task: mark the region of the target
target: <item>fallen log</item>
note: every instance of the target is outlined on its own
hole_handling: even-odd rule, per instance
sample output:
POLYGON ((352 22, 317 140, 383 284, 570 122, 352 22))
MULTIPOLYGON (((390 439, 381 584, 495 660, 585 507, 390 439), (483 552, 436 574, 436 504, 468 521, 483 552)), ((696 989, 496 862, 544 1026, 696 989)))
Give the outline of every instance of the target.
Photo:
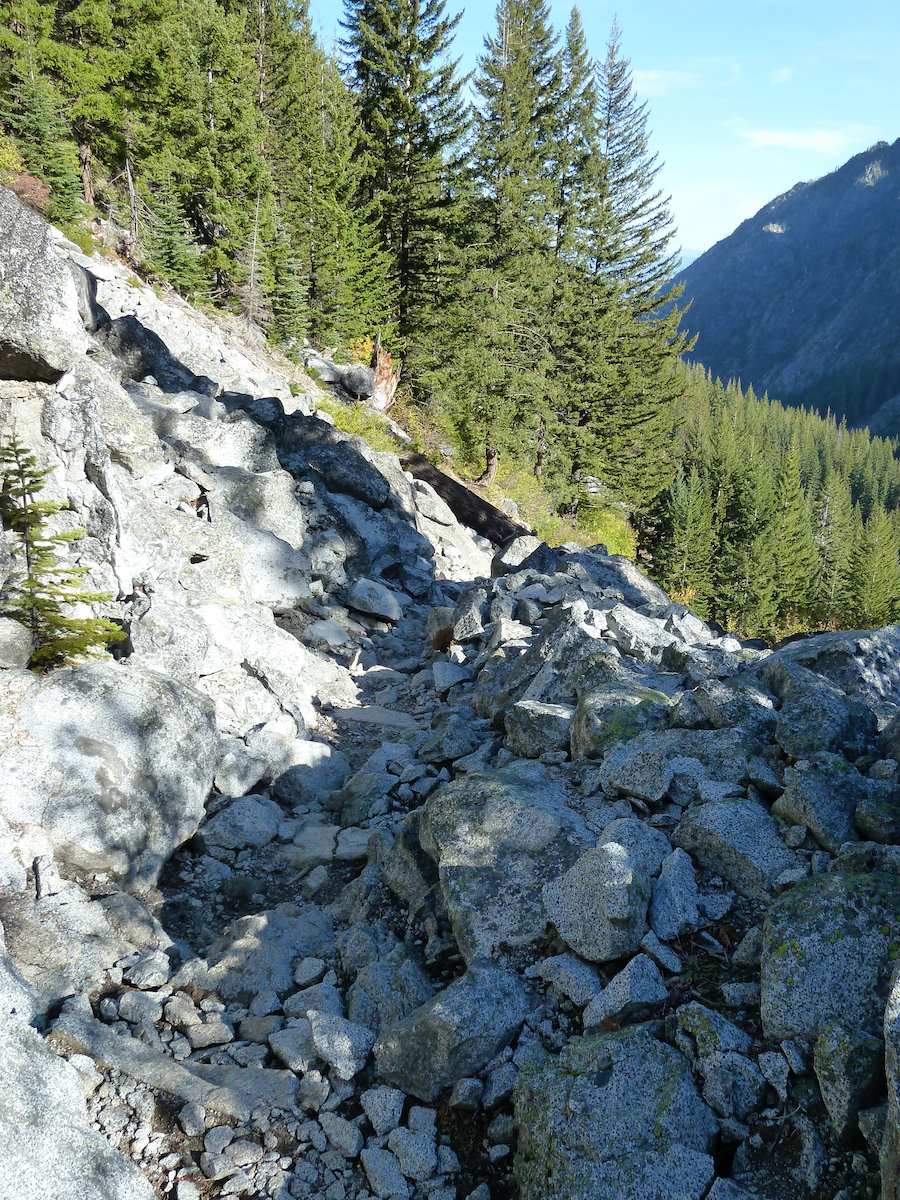
POLYGON ((466 486, 435 467, 425 457, 412 453, 406 453, 401 460, 404 468, 416 478, 428 483, 447 504, 459 521, 498 546, 502 546, 516 537, 533 532, 524 524, 514 520, 466 486))

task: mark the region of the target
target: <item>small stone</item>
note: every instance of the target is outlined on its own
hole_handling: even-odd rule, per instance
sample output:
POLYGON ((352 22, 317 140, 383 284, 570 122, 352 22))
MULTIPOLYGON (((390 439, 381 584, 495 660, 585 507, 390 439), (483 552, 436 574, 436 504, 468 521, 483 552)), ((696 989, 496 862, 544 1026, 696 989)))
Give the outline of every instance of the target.
POLYGON ((518 1070, 514 1063, 506 1062, 489 1073, 482 1099, 482 1103, 486 1109, 491 1109, 502 1103, 512 1095, 518 1078, 518 1070))
POLYGON ((224 1125, 218 1125, 207 1130, 204 1139, 204 1148, 209 1155, 216 1156, 222 1154, 223 1150, 231 1143, 234 1137, 234 1131, 232 1127, 224 1125))
POLYGON ((368 1183, 376 1197, 394 1200, 409 1200, 409 1187, 402 1173, 397 1158, 389 1150, 365 1148, 361 1153, 361 1159, 368 1183))
POLYGON ((806 1073, 807 1069, 806 1059, 800 1048, 794 1040, 786 1040, 781 1042, 781 1050, 789 1064, 791 1071, 797 1075, 802 1075, 806 1073))
POLYGON ((288 1069, 300 1074, 305 1074, 310 1071, 319 1058, 313 1039, 309 1019, 301 1019, 294 1025, 271 1033, 268 1038, 268 1043, 274 1054, 288 1069))
POLYGON ((414 1133, 430 1133, 433 1137, 435 1133, 437 1115, 434 1109, 422 1106, 414 1105, 410 1108, 407 1120, 407 1126, 414 1133))
POLYGON ((491 1122, 486 1131, 488 1139, 495 1144, 511 1145, 515 1136, 516 1126, 514 1117, 507 1113, 498 1113, 491 1122))
POLYGON ((656 964, 646 955, 638 954, 610 982, 601 994, 595 998, 585 1010, 583 1016, 585 1031, 602 1027, 609 1020, 633 1019, 636 1015, 652 1011, 667 999, 667 990, 656 964))
POLYGON ((187 1137, 196 1137, 202 1135, 206 1128, 206 1113, 204 1107, 196 1102, 190 1102, 181 1108, 178 1117, 178 1122, 187 1137))
POLYGON ((602 986, 597 969, 571 954, 562 954, 544 960, 527 969, 526 977, 539 977, 555 988, 579 1007, 586 1005, 601 990, 602 986))
POLYGON ((171 975, 170 963, 166 954, 158 950, 145 950, 140 952, 135 956, 135 960, 125 967, 123 976, 125 980, 137 988, 148 990, 163 987, 168 981, 171 975))
POLYGON ((763 932, 761 927, 755 926, 747 931, 733 954, 732 961, 736 966, 759 966, 761 958, 763 939, 763 932))
POLYGON ((788 1081, 790 1070, 789 1063, 783 1054, 773 1051, 761 1052, 758 1058, 758 1065, 764 1077, 775 1090, 783 1104, 787 1100, 788 1092, 788 1081))
POLYGON ((369 1089, 361 1094, 360 1102, 377 1136, 388 1133, 399 1125, 405 1100, 404 1092, 383 1085, 369 1089))
POLYGON ((375 1034, 369 1029, 331 1013, 311 1010, 309 1014, 313 1043, 320 1057, 332 1067, 339 1078, 346 1080, 353 1078, 364 1067, 375 1042, 375 1034))
POLYGON ((689 856, 683 849, 675 848, 664 862, 654 887, 649 912, 649 921, 654 932, 662 941, 668 941, 694 930, 699 926, 698 893, 693 864, 689 856))
POLYGON ((399 1126, 388 1134, 388 1146, 396 1157, 401 1171, 406 1178, 421 1181, 429 1178, 436 1172, 437 1158, 433 1128, 429 1133, 414 1133, 399 1126))
POLYGON ((465 1112, 475 1112, 479 1107, 484 1090, 484 1086, 480 1080, 472 1078, 462 1078, 453 1085, 448 1102, 449 1107, 465 1112))
POLYGON ((358 1157, 363 1146, 363 1137, 358 1128, 350 1122, 332 1112, 322 1112, 319 1116, 319 1123, 324 1133, 335 1150, 346 1158, 354 1158, 358 1157))
POLYGON ((302 989, 318 983, 322 980, 326 970, 326 962, 320 958, 314 957, 304 957, 294 968, 294 982, 302 989))
POLYGON ((680 973, 682 965, 680 958, 671 948, 662 943, 656 934, 650 929, 641 941, 640 949, 662 968, 674 974, 680 973))
POLYGON ((722 995, 726 1004, 731 1007, 758 1007, 760 1002, 760 988, 758 984, 750 982, 735 982, 733 983, 723 983, 721 987, 722 995))
POLYGON ((216 1021, 208 1024, 205 1023, 188 1027, 185 1031, 185 1035, 193 1050, 200 1049, 215 1045, 225 1044, 234 1040, 234 1031, 230 1026, 220 1021, 216 1021))

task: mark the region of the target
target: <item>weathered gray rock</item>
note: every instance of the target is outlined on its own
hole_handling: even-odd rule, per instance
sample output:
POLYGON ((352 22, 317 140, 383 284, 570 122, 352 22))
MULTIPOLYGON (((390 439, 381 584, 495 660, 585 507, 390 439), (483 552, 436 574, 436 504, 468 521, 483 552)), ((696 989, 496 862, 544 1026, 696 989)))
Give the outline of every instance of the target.
POLYGON ((0 300, 0 379, 58 381, 75 360, 85 353, 90 343, 78 311, 78 299, 74 281, 65 263, 54 250, 49 226, 4 187, 0 192, 0 243, 3 247, 4 288, 0 300))
POLYGON ((408 1179, 419 1181, 428 1179, 435 1174, 437 1166, 437 1154, 434 1131, 426 1132, 415 1132, 401 1127, 392 1130, 388 1136, 388 1146, 397 1158, 403 1175, 408 1179))
POLYGON ((640 945, 651 892, 650 876, 642 856, 613 841, 593 847, 562 875, 544 886, 542 895, 547 914, 561 936, 575 952, 592 962, 603 962, 635 953, 640 945))
POLYGON ((881 1038, 837 1022, 831 1022, 823 1027, 816 1042, 814 1056, 814 1067, 821 1094, 836 1134, 841 1141, 851 1140, 857 1129, 860 1109, 876 1098, 884 1066, 884 1044, 881 1038))
POLYGON ((736 1052, 744 1055, 751 1047, 751 1039, 749 1035, 722 1015, 695 1001, 682 1006, 678 1009, 676 1043, 692 1063, 716 1053, 736 1052))
POLYGON ((404 1093, 394 1088, 381 1085, 362 1092, 360 1102, 377 1136, 383 1135, 399 1125, 405 1101, 404 1093))
POLYGON ((673 832, 672 839, 676 845, 692 854, 702 867, 712 870, 733 884, 742 894, 764 900, 771 896, 773 885, 780 874, 796 866, 796 858, 779 837, 774 821, 765 808, 754 800, 726 799, 708 803, 686 815, 673 832))
POLYGON ((154 1190, 142 1173, 90 1126, 86 1109, 84 1087, 75 1069, 56 1055, 36 1032, 21 1021, 0 1021, 0 1165, 4 1191, 20 1200, 153 1200, 154 1190))
POLYGON ((844 752, 851 760, 873 748, 877 734, 877 723, 873 712, 858 701, 850 699, 837 687, 805 668, 774 655, 764 661, 759 670, 759 676, 767 687, 781 702, 776 727, 776 738, 785 751, 794 758, 804 758, 817 751, 844 752))
POLYGON ((586 1005, 603 989, 596 969, 571 954, 562 954, 545 959, 528 969, 526 973, 529 977, 539 977, 556 989, 579 1007, 586 1005))
POLYGON ((485 732, 473 728, 469 722, 458 716, 452 715, 441 723, 420 745, 419 757, 423 762, 434 763, 451 762, 474 752, 486 738, 485 732))
POLYGON ((668 698, 662 693, 636 683, 621 682, 598 689, 581 691, 571 726, 571 758, 601 758, 618 743, 627 741, 649 730, 662 729, 668 725, 670 707, 668 698))
POLYGON ((318 418, 294 414, 286 423, 282 440, 284 451, 309 464, 324 480, 331 491, 346 494, 377 510, 384 507, 390 495, 390 485, 384 475, 368 461, 363 451, 369 449, 361 439, 342 432, 318 418))
POLYGON ((785 791, 772 805, 772 812, 793 824, 803 824, 824 849, 835 855, 844 843, 859 840, 853 819, 857 806, 868 794, 868 781, 840 754, 815 753, 785 770, 785 791))
POLYGON ((887 1002, 884 1013, 883 1028, 885 1051, 885 1072, 887 1081, 888 1103, 883 1135, 880 1144, 882 1195, 885 1200, 896 1200, 900 1195, 900 964, 895 964, 890 981, 887 1002))
POLYGON ((666 648, 678 644, 679 638, 665 630, 663 623, 637 612, 622 603, 607 613, 608 626, 616 644, 623 653, 634 657, 643 662, 659 663, 666 648))
POLYGON ((658 880, 654 885, 649 912, 649 920, 654 933, 664 942, 695 930, 700 924, 698 901, 699 895, 693 866, 689 854, 677 847, 663 863, 658 880))
POLYGON ((491 565, 491 577, 499 577, 504 576, 518 569, 524 561, 544 544, 540 539, 532 535, 528 534, 516 538, 494 555, 491 565))
POLYGON ((347 594, 347 603, 349 607, 392 623, 400 619, 402 611, 394 593, 377 581, 365 578, 357 578, 347 594))
POLYGON ((529 758, 537 758, 548 752, 568 749, 570 729, 574 712, 573 707, 530 700, 522 700, 511 706, 505 714, 505 724, 509 746, 516 753, 529 758))
POLYGON ((440 694, 444 694, 457 684, 470 681, 472 677, 471 669, 445 660, 439 660, 433 664, 432 671, 436 691, 440 694))
POLYGON ((673 772, 667 760, 658 752, 627 744, 611 751, 604 759, 600 777, 604 790, 613 795, 632 796, 651 804, 660 804, 672 782, 673 772))
POLYGON ((770 908, 765 925, 761 967, 761 1011, 765 1037, 777 1041, 795 1036, 816 1037, 828 1023, 835 1021, 870 1032, 877 1030, 881 1021, 900 932, 900 901, 894 877, 885 874, 859 875, 835 873, 814 876, 781 895, 770 908))
POLYGON ((33 640, 29 629, 20 622, 7 617, 0 617, 0 668, 17 668, 21 669, 27 667, 33 650, 33 640))
POLYGON ((688 1066, 681 1053, 633 1027, 620 1032, 573 1039, 556 1059, 548 1059, 523 1069, 515 1093, 515 1112, 520 1135, 515 1170, 524 1200, 543 1200, 550 1195, 565 1200, 589 1195, 594 1200, 620 1200, 625 1195, 646 1200, 677 1195, 692 1200, 705 1196, 715 1172, 709 1151, 718 1132, 718 1121, 695 1089, 688 1066))
POLYGON ((457 603, 453 612, 453 642, 464 643, 475 640, 484 634, 485 626, 490 621, 490 614, 486 588, 473 588, 464 594, 457 603))
POLYGON ((277 836, 279 823, 283 820, 283 814, 278 805, 264 797, 247 796, 237 800, 213 816, 204 826, 202 836, 207 847, 238 850, 250 847, 258 848, 266 845, 277 836))
POLYGON ((438 864, 441 887, 459 947, 468 962, 479 955, 489 957, 503 946, 523 946, 544 937, 548 911, 540 889, 568 869, 595 839, 580 816, 566 805, 566 798, 541 767, 528 772, 512 767, 490 772, 470 774, 435 791, 427 800, 420 830, 421 846, 438 864))
POLYGON ((195 1062, 178 1063, 171 1056, 135 1037, 124 1035, 95 1019, 65 1012, 53 1025, 51 1041, 67 1053, 76 1052, 90 1056, 101 1066, 120 1071, 148 1087, 170 1094, 187 1103, 199 1104, 209 1111, 240 1121, 248 1121, 253 1110, 261 1106, 292 1108, 297 1094, 297 1079, 291 1072, 261 1068, 249 1071, 237 1066, 216 1066, 195 1062))
POLYGON ((395 1155, 386 1149, 368 1148, 361 1151, 361 1159, 368 1183, 376 1197, 394 1200, 408 1200, 409 1187, 400 1169, 400 1165, 395 1155))
POLYGON ((742 1121, 752 1112, 760 1107, 766 1093, 766 1080, 757 1066, 752 1060, 735 1051, 714 1051, 698 1059, 698 1070, 704 1079, 703 1096, 707 1103, 722 1117, 734 1117, 742 1121))
POLYGON ((608 1027, 608 1022, 614 1021, 620 1023, 641 1018, 653 1012, 666 1001, 668 993, 658 968, 651 958, 642 953, 635 956, 590 1003, 583 1013, 583 1025, 585 1032, 608 1027))
POLYGON ((530 1009, 527 993, 515 975, 481 961, 471 963, 466 973, 399 1024, 382 1034, 375 1046, 377 1075, 388 1083, 427 1102, 433 1101, 443 1089, 461 1079, 478 1073, 518 1032, 530 1009))
POLYGON ((797 664, 823 676, 847 695, 860 701, 875 712, 880 728, 884 728, 900 707, 900 626, 892 625, 880 629, 859 631, 842 631, 820 634, 793 643, 777 651, 776 657, 787 663, 797 664))
POLYGON ((61 669, 37 680, 29 674, 4 673, 0 679, 0 702, 15 738, 0 756, 0 811, 10 820, 41 827, 59 860, 79 869, 107 870, 136 888, 151 886, 172 850, 197 830, 218 758, 218 739, 210 704, 192 689, 145 669, 110 662, 61 669))
POLYGON ((332 919, 315 907, 283 904, 272 910, 238 918, 208 948, 205 959, 190 960, 180 969, 175 981, 179 985, 192 983, 199 987, 216 992, 226 998, 249 1004, 256 995, 271 990, 282 996, 293 989, 293 964, 332 943, 332 919))
POLYGON ((310 1010, 309 1017, 312 1040, 319 1057, 329 1064, 339 1079, 350 1080, 363 1069, 375 1042, 375 1035, 372 1030, 332 1013, 310 1010))
POLYGON ((433 996, 436 987, 420 966, 400 950, 387 959, 367 966, 360 971, 348 994, 348 1016, 352 1021, 366 1026, 379 1034, 399 1023, 433 996))

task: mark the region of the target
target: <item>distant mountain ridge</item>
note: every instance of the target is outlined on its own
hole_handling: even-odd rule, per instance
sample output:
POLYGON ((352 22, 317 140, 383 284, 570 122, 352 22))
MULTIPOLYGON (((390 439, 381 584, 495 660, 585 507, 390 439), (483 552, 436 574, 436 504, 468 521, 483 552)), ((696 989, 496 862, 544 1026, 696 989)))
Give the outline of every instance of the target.
MULTIPOLYGON (((702 363, 723 380, 735 378, 786 403, 828 409, 857 426, 868 424, 881 405, 900 394, 900 138, 891 145, 881 141, 820 180, 795 185, 678 273, 676 281, 684 284, 683 301, 693 301, 682 325, 699 335, 691 360, 702 363)), ((880 433, 900 433, 900 423, 884 414, 873 421, 880 433)))

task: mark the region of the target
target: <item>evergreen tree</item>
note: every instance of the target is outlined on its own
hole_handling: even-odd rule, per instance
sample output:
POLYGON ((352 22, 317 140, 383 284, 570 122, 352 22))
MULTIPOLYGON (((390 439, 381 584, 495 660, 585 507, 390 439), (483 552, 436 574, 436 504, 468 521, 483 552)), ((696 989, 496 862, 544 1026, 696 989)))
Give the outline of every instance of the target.
POLYGON ((462 142, 468 123, 462 98, 463 81, 448 54, 459 17, 446 17, 444 0, 346 0, 345 49, 349 59, 351 83, 357 105, 362 143, 366 152, 360 185, 363 195, 376 211, 383 244, 391 257, 396 284, 399 332, 408 349, 431 302, 448 225, 447 210, 455 200, 453 183, 462 166, 462 142))
POLYGON ((852 628, 876 628, 895 622, 900 616, 900 547, 896 529, 890 517, 879 504, 873 510, 868 520, 858 533, 852 553, 846 615, 852 628))
POLYGON ((319 345, 342 343, 381 331, 388 339, 392 329, 393 289, 389 279, 390 258, 380 245, 380 236, 372 206, 358 203, 364 162, 360 153, 356 108, 335 64, 320 48, 311 28, 306 0, 283 0, 279 27, 271 32, 266 52, 266 82, 265 113, 269 128, 269 149, 282 225, 289 236, 307 305, 307 335, 319 345))
POLYGON ((444 372, 444 401, 468 445, 479 445, 485 460, 484 481, 494 480, 501 450, 513 444, 522 456, 546 406, 548 354, 545 317, 552 277, 552 259, 548 238, 544 169, 553 130, 553 101, 559 76, 555 42, 544 0, 502 0, 497 11, 497 33, 486 40, 475 83, 480 100, 476 110, 473 155, 474 188, 470 196, 467 236, 449 340, 454 348, 444 372))
POLYGON ((819 566, 812 597, 813 607, 817 620, 826 627, 832 626, 839 616, 847 590, 850 576, 850 560, 854 537, 853 507, 849 487, 845 478, 833 469, 827 475, 815 513, 814 536, 819 556, 819 566))
POLYGON ((605 221, 597 231, 596 268, 610 275, 638 315, 653 313, 678 294, 665 286, 677 269, 678 254, 670 248, 675 231, 667 200, 659 190, 653 190, 661 165, 649 150, 647 103, 639 104, 633 91, 629 61, 621 56, 620 28, 614 21, 605 57, 598 69, 600 144, 606 170, 604 203, 605 221))
POLYGON ((2 599, 3 614, 25 625, 31 633, 33 646, 30 666, 45 669, 122 640, 125 631, 105 618, 78 617, 68 614, 73 606, 91 604, 110 599, 108 595, 81 590, 79 585, 86 569, 62 564, 58 556, 65 546, 84 534, 83 530, 48 535, 45 528, 46 519, 61 508, 57 503, 35 499, 49 470, 38 468, 36 458, 15 437, 0 448, 0 476, 2 480, 0 499, 4 527, 14 536, 13 555, 20 566, 7 582, 2 599))
POLYGON ((786 453, 778 480, 775 509, 772 527, 774 576, 778 598, 777 619, 784 625, 808 610, 814 587, 818 566, 818 558, 812 532, 809 507, 800 479, 800 450, 799 441, 795 435, 786 453))
POLYGON ((711 590, 714 543, 711 500, 697 467, 691 467, 688 477, 681 468, 669 489, 664 511, 664 528, 660 531, 655 563, 656 574, 662 585, 676 600, 688 605, 701 616, 709 616, 709 595, 711 590))

